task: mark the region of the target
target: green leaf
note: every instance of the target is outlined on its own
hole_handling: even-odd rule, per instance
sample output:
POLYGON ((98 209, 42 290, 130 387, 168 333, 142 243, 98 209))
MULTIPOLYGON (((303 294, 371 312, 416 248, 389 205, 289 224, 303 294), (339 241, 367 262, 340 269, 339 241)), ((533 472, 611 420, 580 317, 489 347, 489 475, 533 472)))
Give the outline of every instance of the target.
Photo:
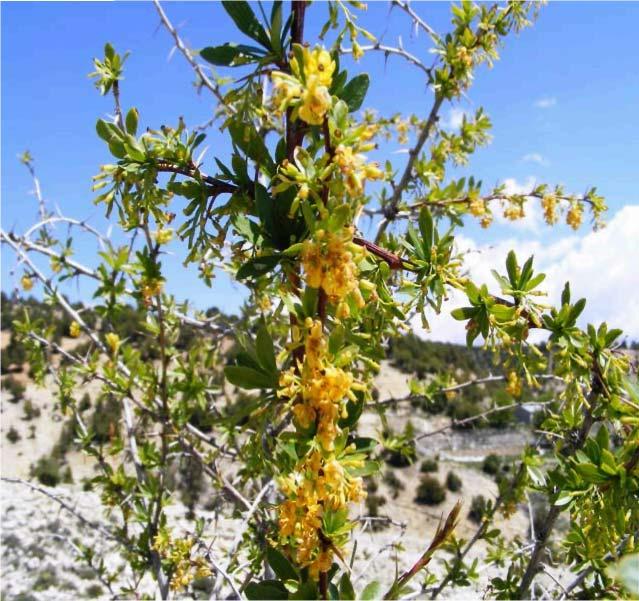
POLYGON ((511 285, 516 288, 518 283, 517 280, 517 261, 515 253, 512 249, 508 254, 506 264, 507 271, 511 285))
POLYGON ((258 133, 252 124, 234 122, 229 125, 229 131, 234 143, 251 159, 258 165, 267 169, 269 175, 274 175, 276 168, 262 137, 258 133))
POLYGON ((266 552, 267 561, 277 576, 283 581, 290 580, 298 580, 299 576, 296 570, 287 558, 278 550, 272 547, 268 546, 266 552))
POLYGON ((372 581, 364 588, 359 597, 361 601, 370 601, 381 598, 381 587, 380 583, 376 581, 372 581))
POLYGON ((639 598, 639 554, 635 553, 624 557, 614 566, 607 569, 608 574, 620 582, 633 598, 639 598))
POLYGON ((126 130, 130 135, 135 136, 137 132, 139 118, 139 114, 136 108, 132 107, 128 112, 126 116, 125 121, 126 130))
POLYGON ((419 215, 419 225, 424 249, 426 253, 430 252, 433 242, 433 221, 431 213, 427 207, 423 207, 419 215))
POLYGON ((573 501, 574 497, 573 493, 569 491, 562 491, 557 498, 553 504, 556 506, 564 506, 569 504, 573 501))
POLYGON ((261 25, 250 7, 249 3, 244 0, 226 0, 221 3, 225 10, 233 20, 239 30, 259 43, 266 48, 270 50, 270 41, 268 36, 262 25, 261 25))
MULTIPOLYGON (((226 43, 220 46, 208 47, 203 48, 200 52, 200 56, 205 60, 210 63, 217 66, 230 66, 239 57, 244 57, 250 60, 255 60, 260 56, 264 55, 264 51, 256 47, 238 44, 226 43)), ((240 64, 245 64, 246 61, 241 61, 240 64)))
POLYGON ((110 142, 112 134, 107 125, 106 122, 99 118, 96 123, 96 131, 99 137, 105 141, 110 142))
POLYGON ((345 571, 340 579, 339 586, 339 599, 347 601, 354 601, 356 598, 354 589, 349 577, 345 571))
POLYGON ((249 260, 240 267, 236 275, 237 279, 241 280, 250 277, 259 277, 271 271, 280 262, 280 257, 276 255, 267 255, 253 258, 249 260))
POLYGON ((341 97, 348 105, 350 112, 358 110, 361 106, 367 93, 370 82, 369 74, 363 73, 355 77, 348 82, 341 93, 341 97))
POLYGON ((288 592, 282 583, 276 580, 267 580, 257 583, 250 583, 246 588, 244 592, 249 600, 283 600, 288 599, 288 592))
POLYGON ((224 370, 225 378, 232 384, 244 389, 260 389, 275 388, 278 380, 271 375, 245 366, 227 366, 224 370))
POLYGON ((262 324, 258 330, 256 340, 256 344, 257 356, 261 366, 267 371, 273 373, 277 372, 276 358, 272 339, 267 329, 265 324, 262 324))
POLYGON ((317 585, 314 581, 309 579, 305 582, 301 584, 297 592, 290 595, 290 599, 301 600, 305 601, 311 599, 317 599, 319 598, 317 589, 317 585))
POLYGON ((461 308, 458 308, 451 311, 451 315, 454 319, 462 321, 474 317, 477 312, 477 309, 473 307, 465 307, 461 308))

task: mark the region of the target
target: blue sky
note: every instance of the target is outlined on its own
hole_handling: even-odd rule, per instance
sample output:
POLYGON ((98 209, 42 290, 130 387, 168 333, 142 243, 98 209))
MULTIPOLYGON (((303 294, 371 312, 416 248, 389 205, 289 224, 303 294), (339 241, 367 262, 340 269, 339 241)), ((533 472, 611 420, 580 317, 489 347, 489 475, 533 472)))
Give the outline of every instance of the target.
MULTIPOLYGON (((628 221, 639 221, 636 159, 639 154, 639 87, 635 28, 639 18, 639 3, 551 3, 542 9, 536 25, 509 39, 494 69, 481 68, 466 100, 443 111, 443 120, 453 123, 460 112, 483 106, 493 120, 493 144, 477 152, 467 170, 490 185, 507 179, 514 190, 535 182, 564 183, 569 191, 580 192, 595 184, 608 201, 609 240, 623 243, 612 256, 622 267, 602 264, 604 240, 585 228, 575 235, 565 227, 549 230, 534 213, 526 223, 515 227, 499 224, 485 232, 472 224, 463 230, 462 241, 485 257, 499 261, 508 246, 537 253, 543 266, 557 272, 557 281, 570 277, 587 263, 592 265, 576 284, 580 293, 588 297, 594 280, 620 271, 616 280, 599 281, 589 319, 630 320, 630 335, 639 339, 639 323, 625 307, 639 308, 636 277, 639 250, 631 237, 638 233, 628 221), (610 308, 610 290, 621 285, 624 302, 610 308)), ((190 126, 207 121, 214 103, 206 91, 198 96, 193 87, 194 76, 180 54, 169 55, 173 44, 150 2, 92 3, 3 3, 2 10, 2 226, 19 232, 32 222, 37 209, 29 176, 15 157, 26 148, 32 152, 46 198, 69 215, 90 219, 96 226, 103 227, 102 208, 92 205, 91 177, 110 156, 94 132, 95 120, 112 112, 111 99, 100 97, 87 76, 92 69, 91 58, 101 55, 104 42, 109 41, 120 51, 130 50, 122 96, 124 107, 137 106, 143 127, 174 123, 181 114, 190 126)), ((372 53, 350 71, 368 71, 374 81, 365 105, 388 115, 400 109, 422 115, 429 109, 430 97, 417 72, 393 57, 385 65, 383 57, 372 53)), ((199 2, 166 3, 165 10, 191 48, 226 42, 232 25, 219 4, 199 2)), ((175 256, 166 258, 171 291, 201 307, 216 305, 232 311, 243 292, 222 277, 211 291, 196 281, 195 274, 181 268, 181 247, 175 246, 175 256)), ((428 60, 428 41, 423 35, 412 37, 407 16, 381 2, 370 4, 360 23, 387 43, 395 45, 400 34, 406 49, 428 60)), ((415 10, 439 32, 446 32, 450 7, 443 3, 414 3, 415 10)), ((213 155, 224 159, 229 151, 223 137, 213 127, 206 162, 210 172, 213 155)), ((307 35, 310 39, 321 25, 327 8, 319 1, 310 8, 307 35)), ((2 249, 2 290, 11 290, 16 281, 8 274, 14 258, 2 249)), ((78 246, 77 259, 95 265, 95 246, 88 241, 78 246)), ((72 289, 72 295, 89 297, 91 288, 72 289)), ((451 337, 446 325, 438 337, 451 337)), ((390 155, 400 166, 403 155, 390 155)), ((242 42, 241 33, 232 38, 242 42)))

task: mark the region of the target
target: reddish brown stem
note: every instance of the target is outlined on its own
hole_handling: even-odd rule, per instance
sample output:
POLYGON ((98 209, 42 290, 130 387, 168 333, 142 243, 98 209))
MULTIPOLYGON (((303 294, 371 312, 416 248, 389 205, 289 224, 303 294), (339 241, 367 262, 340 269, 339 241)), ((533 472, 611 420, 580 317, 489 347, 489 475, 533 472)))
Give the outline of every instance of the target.
POLYGON ((372 242, 358 236, 354 236, 352 241, 356 244, 362 246, 368 250, 368 251, 382 259, 389 265, 391 269, 396 270, 403 269, 406 265, 410 265, 410 262, 386 250, 372 242))

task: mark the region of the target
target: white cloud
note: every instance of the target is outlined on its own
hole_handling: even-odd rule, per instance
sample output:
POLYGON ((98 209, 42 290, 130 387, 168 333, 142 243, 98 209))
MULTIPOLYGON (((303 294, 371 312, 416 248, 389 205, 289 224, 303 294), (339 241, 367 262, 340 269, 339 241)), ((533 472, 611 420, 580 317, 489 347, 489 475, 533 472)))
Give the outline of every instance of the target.
POLYGON ((454 107, 449 110, 448 115, 444 118, 440 120, 440 126, 445 129, 452 130, 458 130, 461 126, 463 122, 464 117, 468 118, 470 114, 469 112, 461 108, 457 107, 454 107))
POLYGON ((555 106, 557 103, 557 99, 554 97, 542 97, 533 104, 538 108, 546 109, 555 106))
POLYGON ((528 153, 522 157, 522 161, 536 163, 542 166, 547 166, 550 164, 548 160, 539 153, 528 153))
MULTIPOLYGON (((609 326, 622 328, 630 339, 639 341, 639 244, 639 205, 630 205, 621 209, 604 229, 580 236, 570 235, 549 244, 540 239, 529 240, 505 239, 491 245, 478 245, 471 238, 457 236, 458 249, 469 251, 465 261, 470 277, 477 283, 486 283, 492 292, 499 292, 497 284, 489 271, 493 268, 504 273, 506 256, 512 248, 516 251, 520 263, 533 254, 536 272, 545 272, 547 277, 540 287, 548 293, 547 300, 549 304, 557 304, 566 281, 570 282, 573 302, 582 296, 588 300, 579 324, 607 322, 609 326)), ((468 303, 463 293, 454 291, 439 316, 428 314, 431 330, 428 334, 421 329, 418 317, 414 323, 414 330, 425 338, 465 343, 464 323, 451 319, 450 310, 468 303)), ((539 335, 532 340, 539 340, 544 338, 539 335)))

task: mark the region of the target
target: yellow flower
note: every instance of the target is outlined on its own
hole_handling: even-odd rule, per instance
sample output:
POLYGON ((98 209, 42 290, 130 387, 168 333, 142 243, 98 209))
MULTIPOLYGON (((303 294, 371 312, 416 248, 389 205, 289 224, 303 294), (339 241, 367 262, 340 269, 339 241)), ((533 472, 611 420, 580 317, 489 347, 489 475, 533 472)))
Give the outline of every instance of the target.
POLYGON ((543 196, 541 203, 544 213, 544 219, 548 225, 552 225, 557 222, 556 207, 557 202, 557 198, 552 194, 547 194, 543 196))
POLYGON ((27 274, 23 275, 21 279, 21 283, 23 290, 27 292, 31 290, 33 287, 33 281, 27 274))
POLYGON ((162 228, 153 233, 153 237, 157 243, 161 245, 166 244, 172 240, 173 236, 173 229, 169 228, 166 229, 162 228))
POLYGON ((508 219, 512 221, 525 217, 525 213, 523 204, 512 202, 505 209, 503 215, 508 219))
POLYGON ((583 205, 575 201, 571 203, 571 204, 566 216, 566 223, 571 226, 574 231, 579 228, 582 222, 583 218, 583 205))
POLYGON ((149 305, 152 298, 158 295, 162 292, 163 286, 163 280, 158 278, 150 279, 142 282, 140 289, 141 294, 143 298, 145 305, 149 305))
POLYGON ((364 56, 364 52, 359 44, 355 41, 353 44, 352 52, 354 60, 357 62, 364 56))
POLYGON ((111 351, 112 354, 115 354, 118 350, 121 343, 119 336, 115 333, 107 333, 105 336, 105 340, 107 345, 111 351))
POLYGON ((310 427, 314 422, 316 417, 316 411, 311 407, 304 403, 298 403, 293 406, 292 410, 295 417, 297 421, 298 421, 302 428, 306 429, 310 427))
POLYGON ((480 220, 481 227, 485 229, 489 227, 492 223, 493 217, 491 213, 487 213, 482 216, 481 222, 480 220))
POLYGON ((328 550, 321 550, 316 559, 310 564, 309 569, 309 574, 313 579, 317 580, 320 572, 327 572, 331 568, 333 556, 332 551, 328 550))
POLYGON ((518 397, 522 394, 522 388, 521 381, 519 377, 515 371, 510 371, 507 376, 507 382, 506 391, 513 396, 518 397))
POLYGON ((274 92, 272 101, 277 111, 282 112, 287 107, 289 103, 300 98, 303 89, 299 81, 287 74, 282 72, 276 71, 271 76, 274 88, 274 92))
POLYGON ((333 61, 329 52, 323 49, 317 48, 312 51, 308 48, 304 48, 304 70, 307 81, 312 77, 316 77, 319 84, 329 89, 332 83, 332 77, 336 67, 335 61, 333 61))
POLYGON ((486 212, 486 208, 485 203, 483 199, 479 197, 475 197, 470 201, 469 206, 470 213, 474 216, 478 217, 483 216, 486 212))
POLYGON ((73 321, 70 325, 69 330, 69 335, 73 338, 77 338, 81 333, 81 328, 77 321, 73 321))
POLYGON ((312 76, 307 79, 307 85, 301 97, 301 104, 299 108, 299 117, 310 125, 321 125, 325 116, 331 105, 332 100, 327 87, 321 84, 318 76, 312 76))

